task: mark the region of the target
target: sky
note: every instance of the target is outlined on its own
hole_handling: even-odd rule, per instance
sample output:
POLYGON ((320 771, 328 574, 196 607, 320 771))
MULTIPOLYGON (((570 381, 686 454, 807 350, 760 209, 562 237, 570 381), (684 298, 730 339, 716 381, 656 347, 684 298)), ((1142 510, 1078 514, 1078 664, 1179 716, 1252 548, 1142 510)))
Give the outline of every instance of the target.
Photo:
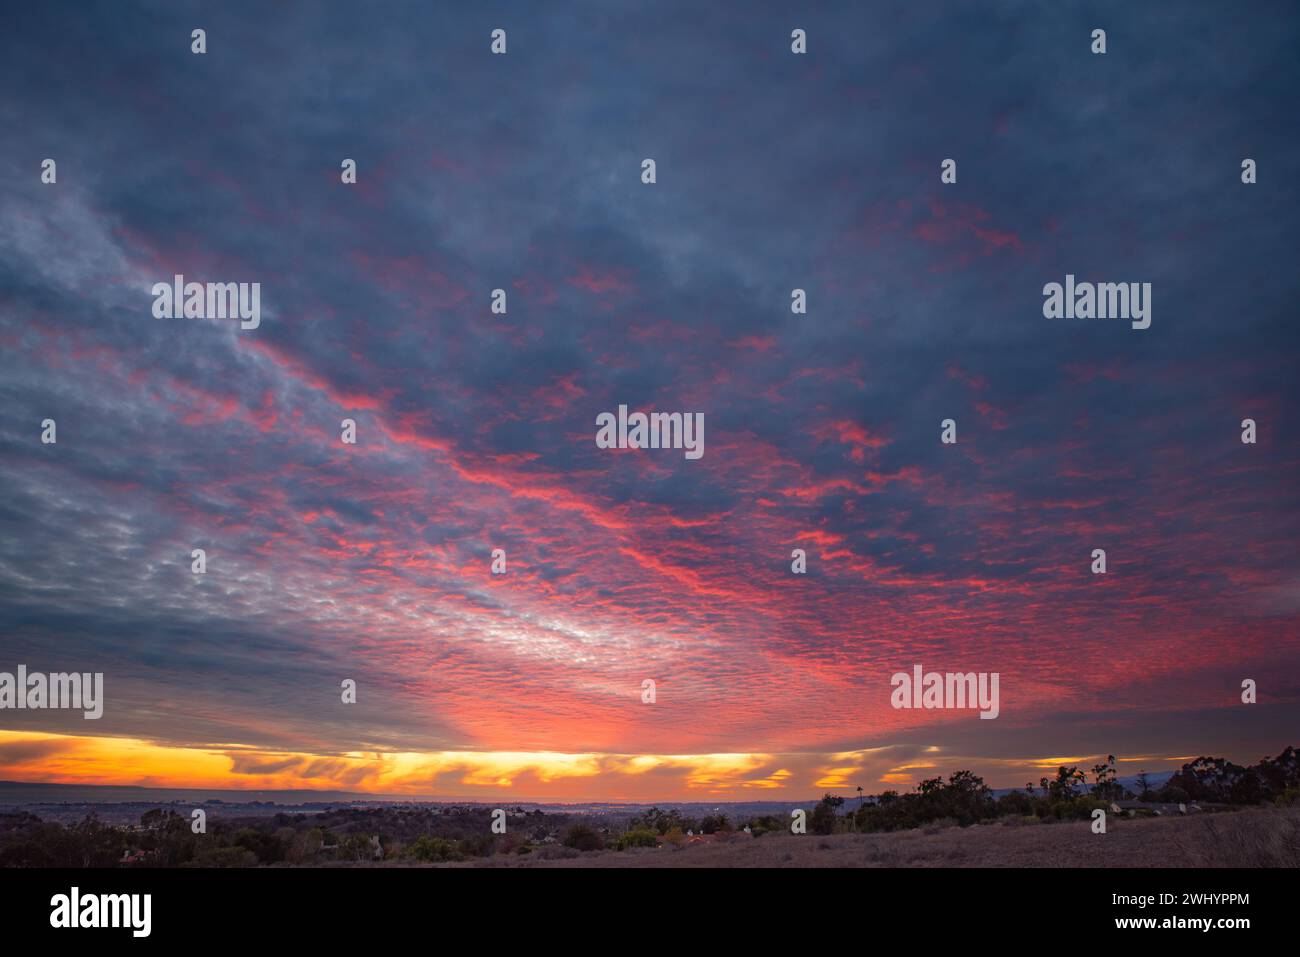
POLYGON ((328 788, 481 800, 779 800, 897 788, 966 767, 1005 787, 1113 753, 1123 774, 1171 768, 1204 753, 1248 763, 1300 742, 1300 334, 1298 330, 1300 19, 1289 4, 811 4, 48 4, 6 10, 0 71, 0 670, 103 672, 105 712, 0 710, 0 780, 166 786, 328 788), (891 707, 892 674, 925 670, 1000 674, 1000 715, 891 707), (618 409, 703 413, 705 451, 597 448, 596 417, 618 409), (261 323, 154 317, 153 285, 186 281, 260 283, 261 323), (1043 317, 1044 284, 1151 282, 1151 323, 1043 317), (494 28, 507 30, 507 54, 490 53, 494 28), (1241 183, 1242 158, 1256 160, 1258 182, 1241 183), (1107 53, 1091 53, 1093 28, 1107 30, 1107 53), (943 159, 957 160, 957 183, 940 182, 943 159), (790 52, 794 28, 806 30, 808 53, 790 52), (192 29, 206 30, 207 53, 191 53, 192 29), (1242 443, 1242 419, 1257 421, 1257 443, 1242 443))

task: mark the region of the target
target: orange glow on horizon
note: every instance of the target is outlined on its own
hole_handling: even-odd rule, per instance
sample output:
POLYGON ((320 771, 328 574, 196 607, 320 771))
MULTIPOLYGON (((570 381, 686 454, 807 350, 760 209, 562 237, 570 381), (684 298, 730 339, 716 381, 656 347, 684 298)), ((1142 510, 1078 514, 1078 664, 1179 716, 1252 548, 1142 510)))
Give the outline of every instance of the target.
MULTIPOLYGON (((891 785, 911 784, 910 771, 937 767, 924 761, 890 762, 887 747, 854 752, 804 753, 643 754, 486 751, 399 752, 357 751, 323 754, 268 750, 240 745, 180 746, 140 739, 0 730, 0 779, 30 783, 133 786, 182 789, 343 791, 417 799, 551 801, 560 803, 605 800, 640 802, 807 799, 828 791, 849 791, 873 781, 891 785)), ((993 765, 1022 781, 1027 770, 1047 767, 1054 759, 954 759, 942 772, 993 765)), ((1073 765, 1087 759, 1058 759, 1073 765)))

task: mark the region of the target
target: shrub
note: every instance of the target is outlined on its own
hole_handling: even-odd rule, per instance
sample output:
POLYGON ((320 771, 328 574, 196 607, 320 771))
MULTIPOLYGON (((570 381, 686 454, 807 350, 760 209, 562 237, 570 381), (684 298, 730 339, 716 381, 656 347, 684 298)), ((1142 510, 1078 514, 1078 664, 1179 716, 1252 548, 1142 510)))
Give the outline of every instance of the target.
MULTIPOLYGON (((656 832, 646 827, 638 827, 629 831, 619 839, 616 846, 618 850, 625 850, 631 847, 656 847, 658 842, 658 836, 656 832)), ((678 840, 671 843, 680 843, 682 833, 679 828, 674 828, 665 835, 665 841, 669 843, 671 834, 676 833, 678 840)))
POLYGON ((730 830, 731 826, 727 816, 723 814, 705 816, 702 820, 700 827, 703 834, 710 834, 730 830))
POLYGON ((745 826, 749 827, 754 838, 770 832, 783 832, 786 828, 785 822, 773 815, 766 815, 751 819, 745 826))
POLYGON ((341 860, 357 861, 373 860, 373 846, 368 836, 360 834, 347 835, 340 844, 338 855, 341 860))
POLYGON ((426 834, 417 838, 407 849, 406 854, 414 860, 426 862, 436 862, 460 859, 462 856, 454 843, 445 839, 426 834))
POLYGON ((1046 814, 1040 813, 1040 817, 1051 816, 1058 820, 1091 820, 1093 810, 1098 809, 1109 811, 1110 802, 1084 796, 1077 796, 1070 799, 1051 802, 1046 809, 1046 814))
POLYGON ((812 832, 819 835, 827 835, 834 832, 838 807, 843 804, 843 798, 826 794, 814 808, 810 817, 809 826, 812 832))
POLYGON ((666 811, 653 807, 639 815, 634 817, 630 821, 631 829, 647 828, 659 835, 663 835, 673 828, 691 829, 695 827, 694 822, 682 816, 680 810, 676 809, 666 811))
POLYGON ((1033 799, 1025 792, 1017 790, 1003 795, 996 800, 996 812, 999 816, 1006 815, 1024 816, 1032 813, 1033 807, 1033 799))
POLYGON ((581 851, 591 851, 604 849, 604 841, 600 834, 591 827, 580 823, 572 825, 562 842, 566 846, 581 851))
POLYGON ((462 854, 467 857, 485 857, 493 855, 495 851, 496 841, 495 836, 487 834, 481 834, 464 838, 459 842, 458 847, 462 854))
POLYGON ((527 841, 525 837, 516 832, 509 832, 500 836, 497 840, 495 846, 495 851, 500 854, 507 854, 517 853, 519 847, 527 843, 527 841))
POLYGON ((1300 788, 1288 788, 1274 798, 1274 802, 1277 807, 1287 807, 1300 805, 1300 788))

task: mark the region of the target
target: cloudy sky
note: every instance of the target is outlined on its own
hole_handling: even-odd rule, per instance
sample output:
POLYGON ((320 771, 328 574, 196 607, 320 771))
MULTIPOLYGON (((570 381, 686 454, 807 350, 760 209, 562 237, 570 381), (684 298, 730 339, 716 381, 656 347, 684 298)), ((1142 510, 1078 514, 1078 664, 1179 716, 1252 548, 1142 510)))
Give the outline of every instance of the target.
POLYGON ((104 672, 105 714, 0 710, 0 779, 188 786, 343 788, 428 795, 538 799, 772 799, 894 787, 968 766, 1002 787, 1114 752, 1124 773, 1170 767, 1207 752, 1247 763, 1300 741, 1300 336, 1297 332, 1300 24, 1288 4, 1073 5, 498 3, 37 5, 6 11, 0 65, 0 670, 104 672), (1000 673, 1001 715, 892 709, 890 675, 914 667, 1000 673), (704 413, 706 454, 596 448, 596 416, 618 408, 704 413), (179 274, 191 281, 261 283, 261 324, 153 318, 151 286, 179 274), (1152 283, 1152 323, 1043 318, 1043 288, 1065 279, 1152 283), (1243 678, 1259 682, 1259 704, 1240 703, 1243 678), (489 32, 507 30, 508 54, 491 55, 489 32), (791 29, 807 30, 808 54, 790 53, 791 29), (791 289, 807 289, 807 315, 791 313, 791 289), (1094 27, 1108 30, 1105 56, 1089 52, 1094 27), (489 311, 494 287, 508 291, 507 315, 489 311), (207 550, 207 574, 191 574, 191 549, 207 550), (791 574, 792 549, 807 551, 807 575, 791 574), (490 574, 492 549, 506 550, 507 574, 490 574), (1092 549, 1107 550, 1107 574, 1091 574, 1092 549), (357 184, 340 183, 343 159, 357 160, 357 184), (959 182, 940 183, 940 161, 952 157, 959 182), (1240 182, 1245 157, 1257 160, 1258 184, 1240 182), (957 422, 957 445, 940 444, 944 418, 957 422), (1257 420, 1258 444, 1241 443, 1245 417, 1257 420), (356 420, 357 444, 340 442, 342 419, 356 420), (41 183, 42 159, 57 160, 57 183, 41 183), (657 161, 657 183, 641 183, 642 159, 657 161))

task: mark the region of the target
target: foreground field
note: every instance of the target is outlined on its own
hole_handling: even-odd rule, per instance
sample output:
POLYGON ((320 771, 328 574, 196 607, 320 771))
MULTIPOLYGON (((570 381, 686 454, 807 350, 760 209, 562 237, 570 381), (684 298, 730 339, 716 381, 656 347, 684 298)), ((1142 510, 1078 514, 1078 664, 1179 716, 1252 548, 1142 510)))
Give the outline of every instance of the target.
POLYGON ((1010 825, 996 824, 865 835, 771 835, 689 847, 593 852, 570 858, 544 859, 541 855, 499 856, 457 866, 558 867, 1142 867, 1151 866, 1216 867, 1300 867, 1300 809, 1257 809, 1232 813, 1171 818, 1113 821, 1105 835, 1092 834, 1088 822, 1010 825))

